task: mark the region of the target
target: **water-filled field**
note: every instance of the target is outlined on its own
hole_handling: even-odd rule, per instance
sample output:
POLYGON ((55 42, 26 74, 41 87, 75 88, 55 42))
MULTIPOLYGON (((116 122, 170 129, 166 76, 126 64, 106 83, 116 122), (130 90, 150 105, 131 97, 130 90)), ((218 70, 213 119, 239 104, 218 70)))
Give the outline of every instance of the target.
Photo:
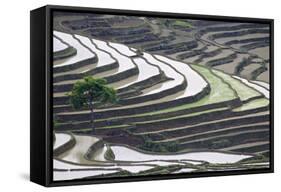
POLYGON ((101 177, 121 177, 143 175, 175 174, 199 172, 269 168, 270 113, 269 109, 270 91, 269 78, 269 26, 264 24, 246 23, 232 23, 209 21, 165 19, 87 14, 72 15, 54 14, 53 49, 54 54, 53 67, 53 99, 54 135, 53 150, 54 180, 65 180, 101 177), (76 109, 72 106, 69 95, 78 81, 82 81, 84 77, 103 78, 106 82, 106 86, 113 88, 118 99, 113 103, 107 104, 91 102, 94 107, 93 113, 88 107, 76 109))

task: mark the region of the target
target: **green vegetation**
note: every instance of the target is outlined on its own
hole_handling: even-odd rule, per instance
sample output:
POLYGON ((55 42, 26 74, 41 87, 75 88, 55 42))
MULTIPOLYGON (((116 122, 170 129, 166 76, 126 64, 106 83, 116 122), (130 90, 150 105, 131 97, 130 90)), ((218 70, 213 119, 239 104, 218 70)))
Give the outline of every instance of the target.
POLYGON ((210 104, 217 103, 230 100, 237 98, 237 95, 235 91, 226 83, 220 78, 214 74, 211 70, 205 67, 193 64, 194 65, 190 65, 193 69, 203 76, 209 84, 211 89, 210 93, 206 96, 200 100, 195 102, 171 108, 168 108, 164 110, 154 111, 156 112, 145 113, 141 115, 150 115, 181 110, 210 104))
MULTIPOLYGON (((223 76, 220 71, 213 71, 205 67, 194 64, 190 66, 200 74, 205 77, 206 81, 209 83, 211 90, 209 94, 207 95, 202 99, 198 101, 179 106, 156 111, 152 112, 139 114, 138 115, 134 115, 122 116, 125 117, 142 117, 140 116, 159 114, 163 113, 172 112, 205 105, 222 102, 230 100, 237 98, 237 93, 231 88, 227 82, 231 80, 229 75, 223 76), (224 77, 226 77, 226 81, 223 80, 224 77), (220 75, 221 77, 218 76, 220 75)), ((198 115, 216 111, 228 109, 226 108, 218 108, 209 110, 205 111, 202 111, 182 116, 180 117, 186 117, 198 115)), ((242 90, 242 88, 238 88, 239 84, 243 84, 238 80, 232 85, 238 90, 242 90)), ((114 128, 118 128, 127 127, 127 125, 123 126, 110 126, 99 128, 101 129, 114 128)), ((245 86, 243 90, 246 91, 250 91, 248 92, 257 94, 258 92, 254 91, 252 92, 252 89, 246 86, 245 86)), ((240 93, 241 97, 245 98, 246 97, 241 95, 243 94, 248 95, 247 93, 240 93)), ((108 120, 106 119, 100 119, 102 120, 97 120, 99 121, 108 120)), ((111 119, 116 119, 114 118, 108 118, 111 119)), ((175 117, 173 118, 177 118, 179 117, 175 117)), ((89 130, 88 128, 87 131, 89 130)))
POLYGON ((95 130, 94 127, 94 102, 97 102, 98 104, 113 103, 117 101, 116 91, 112 88, 106 86, 106 82, 107 83, 105 79, 95 79, 91 77, 86 77, 81 81, 77 81, 74 85, 72 90, 70 94, 69 93, 70 98, 70 102, 72 105, 74 109, 80 109, 84 107, 90 109, 91 113, 90 122, 91 120, 93 134, 95 130))
MULTIPOLYGON (((129 56, 125 48, 118 50, 131 59, 141 58, 144 53, 158 54, 180 59, 187 63, 191 68, 205 79, 208 84, 199 94, 182 99, 188 89, 182 90, 178 84, 171 83, 166 90, 165 83, 169 81, 178 80, 176 73, 185 73, 184 69, 167 61, 174 69, 174 73, 167 71, 159 64, 160 70, 170 78, 164 79, 151 78, 144 73, 141 67, 138 73, 127 75, 130 71, 125 64, 112 75, 111 64, 103 61, 105 57, 96 51, 95 58, 104 63, 96 66, 83 57, 77 59, 77 63, 73 63, 73 67, 63 67, 59 70, 55 70, 54 75, 59 77, 54 83, 54 117, 53 125, 55 129, 88 136, 97 131, 97 138, 84 139, 87 144, 86 151, 78 155, 85 160, 93 162, 93 167, 100 166, 106 173, 93 177, 115 177, 160 174, 168 174, 180 172, 221 171, 241 169, 251 169, 268 167, 270 150, 268 138, 269 134, 268 110, 269 100, 263 97, 263 94, 227 73, 254 79, 262 73, 261 80, 268 82, 267 72, 269 60, 264 59, 256 53, 244 52, 256 47, 269 45, 259 43, 261 38, 245 38, 240 43, 239 36, 250 36, 251 32, 248 28, 252 24, 226 25, 211 26, 204 22, 184 19, 146 18, 128 20, 128 18, 115 16, 95 21, 95 17, 91 17, 91 22, 76 22, 68 21, 65 27, 70 29, 74 35, 76 30, 88 29, 83 35, 100 39, 99 37, 108 37, 103 46, 95 45, 102 52, 122 64, 122 60, 105 47, 112 40, 117 43, 134 45, 137 55, 129 56), (235 154, 245 155, 252 154, 250 158, 235 163, 209 163, 202 160, 192 162, 192 155, 187 159, 169 158, 165 160, 160 153, 173 155, 201 151, 216 152, 231 151, 235 154), (140 157, 138 162, 131 161, 121 158, 117 158, 118 150, 109 147, 117 144, 127 146, 154 157, 151 161, 140 157), (92 77, 86 77, 72 86, 76 79, 81 77, 81 73, 93 74, 96 67, 101 67, 102 76, 110 83, 118 89, 118 94, 123 101, 117 104, 117 92, 112 88, 108 87, 105 79, 96 79, 92 77), (65 92, 73 88, 68 95, 71 103, 67 103, 68 97, 63 97, 65 92), (99 161, 101 150, 105 162, 99 161), (140 173, 133 170, 134 166, 140 168, 140 173), (118 172, 107 174, 107 169, 118 172), (221 70, 208 68, 215 65, 221 70), (157 102, 157 93, 162 99, 157 102), (150 101, 148 94, 154 94, 150 101), (73 111, 69 104, 78 111, 73 111), (227 37, 221 41, 216 39, 227 37), (129 166, 131 171, 125 171, 129 166), (107 31, 108 27, 114 30, 107 31), (102 30, 89 30, 97 28, 102 30)), ((77 43, 72 45, 69 41, 68 48, 54 53, 54 60, 72 58, 76 53, 74 46, 79 43, 91 50, 90 46, 76 36, 77 43)), ((62 156, 57 156, 60 160, 73 161, 62 156)), ((254 25, 254 34, 260 25, 254 25)), ((192 83, 199 84, 199 82, 187 82, 187 87, 192 83)), ((53 140, 62 138, 54 135, 53 140)), ((267 32, 262 25, 262 33, 267 32)), ((65 60, 54 62, 63 64, 65 60)), ((54 156, 61 153, 55 151, 54 156)), ((157 65, 152 59, 151 64, 157 65)), ((78 144, 84 145, 84 141, 78 144)))
MULTIPOLYGON (((200 100, 192 103, 185 104, 180 106, 168 108, 163 110, 160 110, 152 112, 144 113, 136 115, 132 115, 122 116, 123 117, 139 117, 147 115, 152 115, 176 111, 190 108, 197 107, 214 103, 217 103, 226 101, 231 100, 237 98, 237 95, 235 91, 225 82, 215 74, 209 69, 202 66, 197 65, 193 64, 194 65, 190 65, 193 69, 203 76, 204 76, 206 80, 209 84, 211 89, 210 93, 200 100)), ((198 115, 201 114, 205 113, 205 111, 200 112, 187 115, 188 116, 198 115)), ((216 110, 210 110, 207 112, 211 112, 219 109, 214 109, 216 110)), ((113 118, 108 118, 111 119, 115 119, 113 118)))
POLYGON ((269 105, 269 103, 270 103, 268 99, 264 98, 260 98, 262 99, 256 99, 246 103, 247 104, 244 104, 241 106, 237 108, 233 109, 233 111, 243 111, 257 108, 261 107, 265 107, 269 105))
POLYGON ((155 143, 147 136, 142 136, 143 138, 144 144, 137 146, 141 149, 149 151, 158 152, 177 152, 179 149, 179 143, 176 141, 167 142, 163 143, 155 143))
POLYGON ((244 159, 239 161, 238 163, 244 163, 242 164, 250 163, 248 164, 253 163, 257 163, 268 162, 269 158, 264 156, 265 155, 258 155, 256 156, 244 159))
POLYGON ((243 101, 253 97, 260 96, 261 94, 252 88, 251 88, 245 84, 240 81, 241 80, 236 79, 229 75, 220 71, 216 70, 212 70, 214 73, 224 79, 224 81, 231 85, 231 86, 237 93, 241 101, 243 101))
POLYGON ((107 145, 107 149, 104 155, 105 159, 107 160, 114 161, 115 157, 114 153, 110 147, 108 146, 107 145))
MULTIPOLYGON (((226 82, 230 84, 232 88, 236 91, 241 101, 246 101, 246 100, 254 97, 261 96, 261 93, 243 83, 239 80, 234 78, 227 74, 217 70, 212 70, 215 74, 223 78, 226 82)), ((234 109, 233 111, 241 111, 253 109, 261 107, 264 107, 269 105, 269 100, 265 98, 259 98, 261 99, 256 99, 248 102, 239 107, 234 109)))
POLYGON ((179 27, 183 27, 192 28, 193 27, 189 22, 181 20, 176 20, 172 25, 176 27, 179 26, 179 27))

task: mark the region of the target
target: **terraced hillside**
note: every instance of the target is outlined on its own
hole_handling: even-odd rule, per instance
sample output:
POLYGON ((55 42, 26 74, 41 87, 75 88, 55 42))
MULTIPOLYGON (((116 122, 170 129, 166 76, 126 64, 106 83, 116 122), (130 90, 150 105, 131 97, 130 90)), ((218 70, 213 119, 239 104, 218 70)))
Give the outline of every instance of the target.
POLYGON ((227 73, 237 75, 248 79, 269 82, 269 45, 270 41, 269 32, 269 25, 265 24, 209 21, 193 20, 138 17, 132 17, 108 15, 89 14, 73 15, 70 13, 61 15, 57 13, 54 27, 59 30, 114 42, 118 42, 147 52, 168 55, 172 58, 182 60, 188 63, 196 63, 220 69, 227 73))
POLYGON ((269 166, 269 92, 268 55, 269 37, 268 26, 257 24, 209 22, 159 19, 103 15, 95 15, 77 16, 56 14, 54 25, 53 100, 54 122, 54 180, 60 180, 95 177, 132 176, 136 175, 157 174, 264 168, 269 166), (117 90, 118 102, 113 104, 98 105, 94 102, 95 132, 93 136, 90 120, 90 113, 89 109, 74 110, 70 104, 67 94, 72 90, 74 83, 86 76, 91 76, 106 79, 109 86, 117 90))

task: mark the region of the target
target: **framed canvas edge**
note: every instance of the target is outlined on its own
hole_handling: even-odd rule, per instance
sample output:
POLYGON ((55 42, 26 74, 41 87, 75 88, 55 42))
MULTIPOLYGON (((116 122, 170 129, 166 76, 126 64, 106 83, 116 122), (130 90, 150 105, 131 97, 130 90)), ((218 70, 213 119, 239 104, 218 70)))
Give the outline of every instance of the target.
POLYGON ((46 89, 48 94, 46 103, 47 117, 45 134, 46 136, 46 146, 47 156, 46 163, 47 161, 46 170, 46 186, 48 187, 93 184, 116 183, 124 182, 147 181, 155 180, 176 179, 223 176, 256 174, 269 173, 274 173, 274 19, 254 18, 211 15, 192 14, 164 12, 146 11, 133 10, 113 9, 101 8, 79 7, 69 6, 47 5, 45 6, 46 12, 46 28, 48 32, 46 34, 46 76, 46 89), (125 15, 167 17, 197 19, 208 20, 216 20, 232 22, 248 22, 268 24, 270 25, 270 99, 270 167, 262 169, 243 170, 204 172, 185 173, 172 175, 153 175, 145 176, 123 177, 102 178, 94 179, 81 179, 57 181, 53 181, 53 160, 52 151, 53 153, 51 138, 52 140, 51 133, 53 130, 52 123, 52 67, 51 63, 52 57, 52 40, 53 28, 52 24, 53 19, 52 15, 53 11, 74 12, 86 12, 110 14, 121 14, 125 15))

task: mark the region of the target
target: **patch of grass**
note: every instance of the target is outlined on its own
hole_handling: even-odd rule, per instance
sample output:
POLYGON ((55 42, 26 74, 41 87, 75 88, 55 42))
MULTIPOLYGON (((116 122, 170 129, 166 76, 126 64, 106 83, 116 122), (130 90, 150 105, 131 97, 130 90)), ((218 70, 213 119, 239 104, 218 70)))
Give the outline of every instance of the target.
POLYGON ((185 109, 202 106, 205 105, 222 102, 230 100, 237 98, 236 92, 226 83, 220 78, 210 71, 208 68, 201 66, 193 64, 194 65, 190 65, 193 69, 203 76, 204 76, 206 80, 209 84, 211 89, 210 93, 200 100, 195 102, 175 107, 148 113, 141 114, 144 115, 149 115, 158 114, 162 113, 175 111, 185 109))
POLYGON ((257 108, 261 107, 265 107, 269 105, 269 103, 270 103, 268 99, 264 98, 260 98, 262 99, 256 99, 249 102, 237 108, 236 108, 232 110, 236 112, 241 111, 243 111, 257 108))
POLYGON ((241 100, 242 101, 243 101, 256 96, 260 96, 261 94, 252 88, 251 88, 243 83, 237 79, 233 78, 232 76, 217 70, 212 70, 214 73, 222 78, 236 91, 238 95, 241 100))
POLYGON ((181 20, 177 20, 171 25, 176 26, 190 28, 194 27, 191 25, 192 24, 186 21, 181 20))
MULTIPOLYGON (((243 83, 237 79, 233 78, 232 76, 217 70, 212 70, 215 74, 223 78, 226 82, 230 84, 232 88, 236 91, 241 101, 245 101, 246 100, 257 96, 261 96, 261 93, 243 83)), ((233 111, 241 111, 253 109, 261 107, 265 107, 265 106, 269 105, 269 100, 265 98, 259 98, 261 99, 256 99, 246 103, 239 107, 234 109, 233 111)))

